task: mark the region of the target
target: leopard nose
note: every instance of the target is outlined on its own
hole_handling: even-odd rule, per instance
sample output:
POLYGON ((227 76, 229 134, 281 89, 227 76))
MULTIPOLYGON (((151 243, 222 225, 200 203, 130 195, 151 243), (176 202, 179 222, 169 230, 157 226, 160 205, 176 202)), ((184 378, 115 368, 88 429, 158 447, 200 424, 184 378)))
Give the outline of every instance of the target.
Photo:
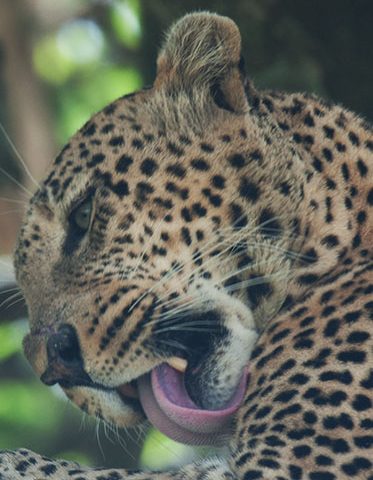
POLYGON ((69 325, 63 325, 56 334, 51 335, 47 343, 47 353, 49 362, 53 362, 57 361, 69 366, 78 364, 82 361, 79 343, 75 329, 69 325))
POLYGON ((62 325, 57 333, 51 335, 47 342, 47 348, 48 366, 45 372, 42 374, 41 379, 45 384, 50 385, 58 383, 62 386, 69 387, 81 384, 85 384, 90 381, 89 376, 85 373, 78 337, 74 328, 70 325, 62 325))

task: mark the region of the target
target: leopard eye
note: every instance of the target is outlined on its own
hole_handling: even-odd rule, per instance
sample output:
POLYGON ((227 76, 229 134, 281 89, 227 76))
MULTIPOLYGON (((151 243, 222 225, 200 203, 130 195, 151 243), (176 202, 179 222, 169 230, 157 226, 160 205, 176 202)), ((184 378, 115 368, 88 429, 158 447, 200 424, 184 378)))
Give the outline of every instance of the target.
POLYGON ((92 198, 86 200, 75 208, 71 213, 69 218, 70 224, 71 224, 83 232, 86 232, 89 228, 91 222, 92 210, 92 198))

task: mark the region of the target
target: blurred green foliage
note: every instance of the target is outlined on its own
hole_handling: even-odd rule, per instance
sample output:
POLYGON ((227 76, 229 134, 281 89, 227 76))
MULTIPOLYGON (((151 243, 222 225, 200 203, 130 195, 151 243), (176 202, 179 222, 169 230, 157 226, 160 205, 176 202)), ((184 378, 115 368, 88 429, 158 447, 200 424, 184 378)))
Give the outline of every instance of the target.
POLYGON ((68 86, 59 90, 56 96, 56 102, 59 113, 56 123, 58 141, 62 144, 70 136, 90 117, 92 113, 97 111, 105 105, 111 102, 117 98, 140 88, 142 82, 140 74, 135 68, 127 67, 106 66, 105 68, 93 68, 89 73, 85 72, 74 84, 74 88, 68 86))
POLYGON ((189 447, 174 441, 170 439, 154 428, 151 428, 148 432, 142 447, 139 460, 140 466, 143 468, 154 470, 166 470, 177 467, 181 464, 188 462, 190 462, 208 455, 214 452, 213 449, 206 447, 189 447))
POLYGON ((36 74, 49 85, 53 93, 56 123, 56 139, 61 146, 94 112, 119 97, 142 87, 142 77, 140 71, 130 61, 118 63, 116 56, 123 46, 124 50, 135 51, 139 49, 141 40, 141 8, 139 0, 123 0, 111 3, 106 13, 109 21, 105 32, 97 21, 85 18, 73 19, 60 25, 55 31, 39 37, 33 47, 33 63, 36 74))
POLYGON ((45 388, 41 385, 36 385, 30 382, 3 381, 1 384, 0 395, 0 420, 3 426, 3 430, 8 425, 9 429, 6 438, 0 436, 0 448, 16 448, 20 431, 21 431, 23 436, 28 433, 33 436, 46 433, 52 429, 56 429, 60 421, 61 417, 62 411, 59 407, 59 401, 51 396, 45 394, 45 388), (42 422, 40 417, 42 412, 42 422))
POLYGON ((13 355, 21 350, 22 339, 27 330, 27 326, 25 321, 19 321, 10 323, 5 322, 0 325, 0 362, 4 361, 13 355))
MULTIPOLYGON (((62 410, 58 408, 60 401, 52 394, 32 379, 20 381, 14 378, 2 378, 0 384, 0 448, 16 448, 19 444, 20 434, 23 439, 43 436, 51 430, 56 428, 61 418, 62 410)), ((0 366, 20 354, 22 347, 22 340, 28 328, 26 320, 20 320, 10 323, 3 320, 0 326, 0 366)))
MULTIPOLYGON (((185 2, 170 0, 118 0, 112 1, 60 0, 54 3, 56 14, 61 10, 65 13, 64 19, 50 27, 36 29, 32 44, 32 61, 35 74, 42 84, 52 113, 56 143, 60 146, 95 112, 114 99, 139 88, 154 78, 156 57, 164 32, 175 19, 190 11, 206 9, 231 16, 240 26, 248 73, 259 87, 311 91, 344 103, 348 107, 373 118, 373 66, 371 57, 373 4, 368 0, 298 0, 238 0, 234 2, 223 0, 189 0, 185 2), (82 14, 68 15, 69 11, 76 12, 82 7, 82 14)), ((28 447, 48 455, 72 459, 89 464, 134 467, 139 461, 143 467, 161 469, 206 453, 206 450, 194 450, 171 441, 155 430, 150 430, 141 452, 137 441, 124 433, 111 432, 88 418, 86 429, 81 429, 81 413, 69 406, 58 390, 43 387, 27 366, 21 352, 22 338, 27 328, 25 321, 7 322, 7 312, 0 307, 0 448, 28 447)), ((16 166, 10 163, 6 169, 13 174, 16 166)))
POLYGON ((140 46, 142 30, 141 21, 141 8, 139 0, 126 0, 128 1, 114 2, 111 7, 111 22, 113 30, 118 40, 122 42, 125 47, 132 49, 136 49, 140 46))

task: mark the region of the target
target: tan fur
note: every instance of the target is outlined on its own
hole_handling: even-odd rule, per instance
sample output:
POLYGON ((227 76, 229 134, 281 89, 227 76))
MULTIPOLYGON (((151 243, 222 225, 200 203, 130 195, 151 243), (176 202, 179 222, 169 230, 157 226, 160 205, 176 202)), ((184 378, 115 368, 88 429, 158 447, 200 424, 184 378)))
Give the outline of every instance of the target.
POLYGON ((192 14, 185 16, 182 22, 178 22, 170 31, 157 60, 158 71, 155 86, 177 91, 182 90, 188 91, 193 86, 201 88, 207 88, 214 82, 228 75, 240 60, 241 40, 239 32, 233 21, 227 18, 207 13, 201 13, 197 16, 192 14))
MULTIPOLYGON (((154 87, 110 104, 75 134, 49 171, 47 179, 34 197, 20 233, 15 258, 17 276, 29 306, 31 330, 25 341, 25 352, 39 376, 56 361, 46 346, 67 323, 77 334, 81 358, 74 358, 94 382, 104 386, 106 394, 93 386, 65 386, 66 394, 83 410, 117 426, 130 426, 142 417, 141 409, 120 393, 123 384, 132 381, 177 354, 157 341, 186 342, 187 335, 161 337, 182 327, 183 322, 211 311, 226 332, 219 342, 191 357, 199 360, 197 378, 206 373, 202 394, 217 399, 217 387, 230 393, 248 362, 251 376, 244 401, 234 421, 228 460, 200 462, 171 473, 130 473, 126 471, 74 470, 74 466, 53 461, 50 475, 41 474, 50 462, 25 450, 0 455, 0 478, 7 480, 31 479, 138 480, 256 480, 346 480, 352 478, 372 480, 373 458, 372 414, 373 258, 373 193, 372 128, 351 112, 308 95, 257 91, 244 75, 240 57, 240 36, 232 20, 206 13, 185 16, 171 29, 158 60, 158 72, 154 87), (78 201, 83 199, 88 187, 93 187, 94 219, 92 229, 78 237, 71 220, 78 201), (178 313, 186 314, 178 324, 178 313), (255 338, 263 333, 254 349, 255 338)), ((213 329, 192 338, 192 345, 182 344, 186 352, 201 340, 215 339, 213 329)))

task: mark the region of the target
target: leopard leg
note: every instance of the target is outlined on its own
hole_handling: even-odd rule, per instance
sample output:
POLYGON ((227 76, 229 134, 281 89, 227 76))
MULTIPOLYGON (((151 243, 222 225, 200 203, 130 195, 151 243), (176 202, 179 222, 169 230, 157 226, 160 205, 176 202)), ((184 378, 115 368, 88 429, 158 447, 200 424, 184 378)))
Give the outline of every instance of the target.
POLYGON ((166 472, 153 472, 129 471, 122 469, 90 468, 81 466, 75 463, 62 460, 52 460, 25 449, 21 449, 14 451, 0 451, 0 480, 116 480, 195 480, 199 479, 208 480, 233 480, 236 478, 229 469, 224 460, 218 459, 213 459, 185 466, 176 471, 166 472))

